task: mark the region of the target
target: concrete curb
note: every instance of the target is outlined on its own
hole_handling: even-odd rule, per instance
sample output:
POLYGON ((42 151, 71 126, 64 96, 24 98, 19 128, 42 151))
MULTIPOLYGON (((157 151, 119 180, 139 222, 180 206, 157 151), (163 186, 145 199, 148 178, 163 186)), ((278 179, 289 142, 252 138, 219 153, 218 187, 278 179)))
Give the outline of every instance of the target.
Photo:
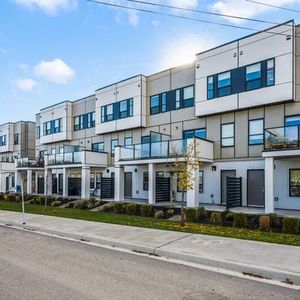
POLYGON ((0 221, 0 226, 9 227, 31 231, 38 233, 43 233, 55 236, 57 237, 68 238, 80 241, 89 242, 103 246, 115 247, 121 249, 153 255, 157 255, 162 257, 174 259, 221 269, 231 271, 237 272, 259 278, 265 278, 285 282, 289 281, 295 283, 296 285, 300 285, 300 273, 289 272, 282 270, 269 268, 265 268, 260 266, 250 265, 232 261, 216 259, 200 256, 196 256, 192 254, 176 252, 164 249, 164 246, 158 247, 148 247, 143 245, 121 242, 107 238, 103 238, 92 236, 72 233, 61 231, 42 229, 37 226, 27 225, 28 224, 23 225, 19 223, 12 222, 6 223, 0 221))

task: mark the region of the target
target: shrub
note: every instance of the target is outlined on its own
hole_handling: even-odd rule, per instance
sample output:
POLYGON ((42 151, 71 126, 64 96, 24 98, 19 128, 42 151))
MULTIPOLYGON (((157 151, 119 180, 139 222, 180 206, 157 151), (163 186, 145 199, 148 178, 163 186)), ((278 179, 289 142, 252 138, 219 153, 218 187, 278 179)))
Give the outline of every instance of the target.
POLYGON ((25 203, 26 202, 33 199, 34 197, 34 196, 30 194, 26 194, 24 198, 25 203))
POLYGON ((221 226, 222 224, 222 220, 221 213, 219 212, 212 212, 210 219, 210 223, 214 225, 217 225, 221 226))
POLYGON ((22 196, 18 195, 15 197, 15 201, 18 203, 22 202, 22 196))
POLYGON ((201 222, 206 222, 207 218, 207 213, 204 207, 201 207, 197 208, 197 219, 201 222))
POLYGON ((196 222, 197 218, 197 209, 193 208, 186 208, 184 211, 185 218, 186 222, 196 222))
POLYGON ((137 204, 133 203, 128 203, 130 204, 126 205, 126 214, 129 215, 135 215, 137 212, 137 204))
MULTIPOLYGON (((45 205, 45 196, 39 196, 40 201, 40 205, 45 205)), ((48 197, 47 200, 48 202, 48 197)))
POLYGON ((74 208, 75 204, 72 202, 68 202, 65 207, 66 208, 74 208))
POLYGON ((33 201, 34 204, 40 205, 41 204, 40 197, 38 196, 34 196, 33 201))
POLYGON ((278 214, 272 213, 268 214, 268 215, 270 219, 270 228, 279 230, 280 228, 280 220, 278 216, 276 215, 278 214))
POLYGON ((5 199, 4 194, 2 193, 0 193, 0 201, 4 201, 5 199))
POLYGON ((299 232, 300 228, 300 219, 294 218, 284 218, 283 221, 283 226, 282 231, 286 233, 293 234, 297 234, 299 232))
POLYGON ((88 209, 88 203, 85 199, 84 201, 78 201, 78 202, 74 204, 74 208, 79 209, 88 209))
POLYGON ((167 213, 169 217, 170 217, 174 216, 175 210, 170 208, 170 209, 167 210, 167 213))
POLYGON ((6 201, 11 202, 16 202, 16 196, 13 194, 7 194, 5 197, 6 201))
POLYGON ((153 211, 152 210, 152 206, 150 205, 143 204, 142 206, 141 204, 140 210, 140 214, 145 217, 149 217, 152 216, 153 211))
POLYGON ((113 212, 114 210, 114 204, 116 203, 111 202, 107 202, 109 203, 106 203, 100 206, 99 211, 102 212, 113 212))
POLYGON ((123 213, 124 207, 124 203, 120 202, 115 202, 113 206, 113 209, 114 213, 121 214, 123 213))
POLYGON ((225 219, 230 222, 233 222, 234 220, 234 213, 230 212, 229 212, 225 215, 225 219))
POLYGON ((52 207, 57 207, 61 205, 61 202, 59 201, 53 201, 51 204, 52 207))
POLYGON ((241 213, 235 213, 234 216, 234 226, 239 228, 246 227, 247 225, 247 218, 245 214, 241 213))
POLYGON ((270 229, 270 217, 268 216, 260 216, 259 219, 259 230, 265 231, 269 231, 270 229))
POLYGON ((157 219, 163 219, 164 217, 164 212, 161 210, 159 210, 155 212, 154 217, 157 219))

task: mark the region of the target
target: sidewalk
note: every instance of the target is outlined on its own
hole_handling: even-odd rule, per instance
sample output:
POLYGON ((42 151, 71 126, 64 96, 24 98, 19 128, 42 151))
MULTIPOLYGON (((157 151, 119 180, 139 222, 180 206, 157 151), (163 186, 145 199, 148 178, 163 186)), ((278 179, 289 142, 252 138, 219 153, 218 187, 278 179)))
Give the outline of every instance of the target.
POLYGON ((81 239, 102 245, 112 246, 126 249, 134 251, 139 251, 201 264, 243 273, 250 273, 254 275, 282 281, 288 279, 300 286, 300 247, 289 246, 219 237, 215 237, 206 235, 185 233, 133 227, 63 218, 30 214, 26 214, 25 219, 27 225, 22 225, 22 217, 21 213, 9 212, 0 210, 0 225, 8 225, 20 228, 24 228, 50 234, 77 239, 81 239))

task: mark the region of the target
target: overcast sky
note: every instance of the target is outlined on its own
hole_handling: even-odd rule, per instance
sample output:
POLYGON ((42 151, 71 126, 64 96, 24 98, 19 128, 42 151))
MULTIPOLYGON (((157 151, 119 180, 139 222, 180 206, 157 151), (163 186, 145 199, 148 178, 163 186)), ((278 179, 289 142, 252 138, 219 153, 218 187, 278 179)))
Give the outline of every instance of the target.
MULTIPOLYGON (((22 120, 33 120, 36 113, 43 107, 65 100, 75 100, 93 94, 95 89, 140 73, 147 75, 163 69, 192 61, 194 54, 217 45, 251 33, 250 31, 230 28, 156 15, 108 7, 81 0, 0 0, 0 123, 22 120)), ((277 22, 282 22, 293 19, 300 24, 300 14, 266 7, 243 0, 148 0, 148 2, 155 2, 183 7, 261 19, 277 22)), ((102 0, 102 1, 155 10, 165 13, 178 14, 190 17, 260 29, 268 27, 269 25, 199 14, 183 12, 133 4, 124 0, 102 0)), ((266 3, 283 6, 300 10, 300 0, 260 0, 266 3)))

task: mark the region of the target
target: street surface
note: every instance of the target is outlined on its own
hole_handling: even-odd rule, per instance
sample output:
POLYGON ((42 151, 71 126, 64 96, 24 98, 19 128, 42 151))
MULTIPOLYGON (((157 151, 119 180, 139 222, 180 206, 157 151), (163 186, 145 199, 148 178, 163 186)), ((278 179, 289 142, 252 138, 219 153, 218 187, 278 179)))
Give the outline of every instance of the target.
POLYGON ((187 300, 212 299, 300 299, 300 291, 259 282, 230 276, 157 260, 142 256, 110 250, 84 244, 12 229, 0 227, 0 300, 33 300, 64 299, 68 300, 111 299, 144 299, 173 299, 183 299, 187 300))

